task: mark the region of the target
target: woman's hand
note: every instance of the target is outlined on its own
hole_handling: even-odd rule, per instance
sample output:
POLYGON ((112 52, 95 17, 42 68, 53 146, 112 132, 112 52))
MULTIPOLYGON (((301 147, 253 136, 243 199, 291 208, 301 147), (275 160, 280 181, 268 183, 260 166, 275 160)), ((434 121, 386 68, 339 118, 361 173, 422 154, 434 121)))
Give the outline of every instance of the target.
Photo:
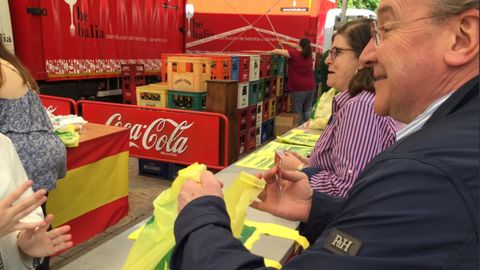
POLYGON ((33 182, 31 181, 27 181, 21 185, 14 191, 0 201, 0 237, 4 236, 12 232, 21 230, 32 229, 45 224, 45 222, 43 221, 31 223, 23 223, 19 221, 28 215, 41 205, 46 201, 46 191, 42 189, 19 201, 21 195, 31 187, 33 182))
POLYGON ((70 231, 70 226, 67 225, 48 231, 47 230, 53 219, 53 215, 48 215, 44 221, 45 224, 32 229, 27 229, 20 232, 18 236, 17 243, 21 251, 22 251, 29 256, 34 257, 44 257, 52 255, 60 251, 71 247, 73 244, 71 240, 71 235, 67 233, 70 231))
POLYGON ((304 157, 301 155, 295 152, 287 151, 286 150, 287 154, 292 154, 296 157, 303 163, 307 166, 311 165, 310 164, 309 162, 310 162, 308 158, 304 157))
POLYGON ((305 161, 304 163, 299 157, 301 155, 295 154, 297 153, 285 151, 284 154, 283 159, 282 157, 280 166, 282 170, 287 171, 296 171, 299 167, 301 165, 305 165, 305 161))
POLYGON ((306 174, 294 171, 282 171, 277 167, 274 168, 257 175, 257 177, 261 177, 265 179, 267 183, 264 190, 259 196, 260 201, 254 201, 251 205, 253 208, 270 213, 276 216, 291 220, 307 222, 310 211, 313 192, 306 174))

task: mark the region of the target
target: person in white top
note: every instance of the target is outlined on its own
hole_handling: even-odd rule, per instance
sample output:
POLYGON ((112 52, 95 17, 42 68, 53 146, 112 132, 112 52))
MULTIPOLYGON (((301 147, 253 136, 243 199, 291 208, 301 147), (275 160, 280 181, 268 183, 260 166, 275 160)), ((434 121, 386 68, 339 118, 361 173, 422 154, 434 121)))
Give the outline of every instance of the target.
POLYGON ((29 181, 20 160, 10 139, 0 133, 0 152, 2 155, 0 162, 0 269, 32 269, 40 262, 42 257, 49 256, 72 246, 71 237, 69 233, 70 226, 64 226, 48 231, 47 230, 53 219, 53 215, 49 215, 44 218, 42 211, 40 207, 46 200, 46 191, 42 189, 34 193, 31 188, 33 181, 29 181))

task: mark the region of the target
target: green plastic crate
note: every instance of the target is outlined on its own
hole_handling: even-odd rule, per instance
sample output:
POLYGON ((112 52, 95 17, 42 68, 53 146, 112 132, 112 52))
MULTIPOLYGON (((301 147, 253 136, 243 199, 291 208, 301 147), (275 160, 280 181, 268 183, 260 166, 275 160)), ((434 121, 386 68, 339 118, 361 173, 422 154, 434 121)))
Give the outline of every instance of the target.
POLYGON ((188 110, 201 111, 206 111, 206 98, 207 92, 201 93, 197 93, 178 91, 168 90, 168 108, 188 110))

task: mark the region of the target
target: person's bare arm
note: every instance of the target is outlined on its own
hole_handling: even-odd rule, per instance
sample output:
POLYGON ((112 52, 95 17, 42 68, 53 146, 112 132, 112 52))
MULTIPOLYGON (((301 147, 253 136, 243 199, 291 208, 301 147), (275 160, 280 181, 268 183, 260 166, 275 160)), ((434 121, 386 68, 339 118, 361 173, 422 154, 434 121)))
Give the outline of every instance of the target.
POLYGON ((269 52, 271 52, 271 53, 284 56, 285 57, 290 58, 290 55, 288 51, 283 49, 275 49, 269 52))

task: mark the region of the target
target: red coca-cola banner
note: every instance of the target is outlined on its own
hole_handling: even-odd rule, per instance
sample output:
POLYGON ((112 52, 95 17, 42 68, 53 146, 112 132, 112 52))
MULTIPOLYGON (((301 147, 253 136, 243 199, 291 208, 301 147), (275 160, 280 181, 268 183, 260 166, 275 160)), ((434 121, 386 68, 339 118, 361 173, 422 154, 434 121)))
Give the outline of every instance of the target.
POLYGON ((130 128, 130 155, 138 157, 185 164, 199 162, 215 169, 221 169, 227 166, 227 153, 220 153, 221 143, 226 146, 221 149, 228 149, 226 140, 220 137, 220 126, 222 121, 228 131, 228 120, 223 114, 141 107, 137 106, 89 101, 79 101, 78 105, 84 119, 94 123, 130 128))
POLYGON ((97 77, 119 75, 121 64, 133 63, 144 64, 147 73, 158 73, 160 69, 160 61, 161 53, 172 52, 182 52, 184 47, 183 32, 179 30, 183 27, 184 7, 184 0, 138 0, 134 1, 114 0, 91 1, 87 0, 49 0, 40 2, 45 13, 42 19, 43 42, 46 70, 49 79, 64 79, 68 77, 97 77))
POLYGON ((48 111, 55 115, 62 115, 77 114, 77 108, 76 103, 73 99, 44 95, 39 95, 41 101, 47 110, 48 111))

